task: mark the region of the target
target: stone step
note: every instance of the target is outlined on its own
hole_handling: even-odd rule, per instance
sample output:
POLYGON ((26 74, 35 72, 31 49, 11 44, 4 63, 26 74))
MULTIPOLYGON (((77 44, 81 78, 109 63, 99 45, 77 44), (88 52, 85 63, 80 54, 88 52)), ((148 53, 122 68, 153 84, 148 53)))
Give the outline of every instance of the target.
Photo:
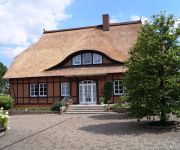
POLYGON ((105 105, 73 105, 69 106, 69 107, 66 111, 65 113, 68 114, 85 114, 100 113, 104 113, 105 111, 105 105))
POLYGON ((104 110, 106 108, 102 107, 104 108, 68 108, 68 110, 104 110))
POLYGON ((80 111, 78 112, 65 112, 65 114, 101 114, 110 113, 108 112, 103 111, 101 112, 94 112, 96 111, 91 112, 87 111, 89 112, 86 112, 82 111, 84 112, 80 111))
POLYGON ((104 112, 104 110, 67 110, 67 112, 104 112))
POLYGON ((74 109, 101 109, 105 107, 106 106, 69 106, 69 108, 74 109))
POLYGON ((104 107, 106 105, 71 105, 71 107, 104 107))

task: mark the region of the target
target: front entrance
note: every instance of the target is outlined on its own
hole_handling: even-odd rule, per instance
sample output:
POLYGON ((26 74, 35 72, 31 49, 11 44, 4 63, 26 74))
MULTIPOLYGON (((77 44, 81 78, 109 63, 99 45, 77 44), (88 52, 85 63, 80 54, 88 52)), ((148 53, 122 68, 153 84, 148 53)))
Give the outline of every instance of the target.
POLYGON ((84 80, 86 81, 81 81, 79 84, 79 100, 80 104, 96 104, 97 102, 96 82, 95 82, 91 80, 84 80))

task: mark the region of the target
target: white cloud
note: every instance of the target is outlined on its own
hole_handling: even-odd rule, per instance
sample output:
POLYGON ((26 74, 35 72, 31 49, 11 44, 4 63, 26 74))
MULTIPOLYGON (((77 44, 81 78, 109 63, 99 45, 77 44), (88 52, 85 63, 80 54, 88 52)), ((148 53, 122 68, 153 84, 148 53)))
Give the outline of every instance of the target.
POLYGON ((5 57, 12 58, 16 56, 22 52, 26 47, 27 49, 27 46, 18 46, 20 47, 12 48, 6 47, 0 49, 2 49, 1 54, 5 56, 5 57))
POLYGON ((120 22, 115 16, 111 16, 110 19, 110 23, 115 23, 120 22))
POLYGON ((144 25, 145 21, 149 21, 148 20, 147 18, 143 16, 141 17, 137 15, 131 15, 131 17, 130 17, 132 21, 141 20, 144 25))
POLYGON ((180 20, 177 20, 174 25, 175 28, 179 27, 177 26, 180 25, 180 20))
POLYGON ((1 48, 0 53, 6 56, 14 56, 22 50, 22 48, 26 48, 30 42, 35 42, 42 33, 43 32, 43 28, 48 29, 56 29, 60 21, 67 19, 72 16, 65 12, 66 7, 70 5, 72 1, 73 0, 35 0, 37 1, 31 0, 17 0, 19 1, 12 0, 6 1, 4 0, 4 2, 0 3, 0 45, 8 45, 5 47, 1 48), (14 49, 10 48, 10 45, 17 46, 14 49))

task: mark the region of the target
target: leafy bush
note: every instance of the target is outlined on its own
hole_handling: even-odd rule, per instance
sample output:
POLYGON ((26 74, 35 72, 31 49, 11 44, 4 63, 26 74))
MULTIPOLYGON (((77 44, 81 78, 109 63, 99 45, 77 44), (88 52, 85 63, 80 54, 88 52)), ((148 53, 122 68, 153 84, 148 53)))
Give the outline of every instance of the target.
POLYGON ((8 117, 8 113, 3 113, 3 108, 1 108, 0 111, 0 124, 3 128, 7 129, 9 116, 8 117))
POLYGON ((110 82, 106 82, 104 86, 104 103, 107 104, 111 97, 112 93, 112 83, 110 82))
POLYGON ((121 104, 127 102, 127 96, 119 96, 117 100, 116 101, 117 104, 121 104))
POLYGON ((54 111, 60 111, 60 107, 62 107, 63 106, 61 102, 59 101, 55 102, 51 107, 51 110, 54 111))
POLYGON ((1 107, 6 110, 7 110, 12 108, 13 106, 13 101, 11 97, 9 96, 0 96, 0 109, 1 107))
POLYGON ((175 109, 172 109, 172 113, 175 114, 179 119, 180 117, 180 107, 176 107, 175 109))

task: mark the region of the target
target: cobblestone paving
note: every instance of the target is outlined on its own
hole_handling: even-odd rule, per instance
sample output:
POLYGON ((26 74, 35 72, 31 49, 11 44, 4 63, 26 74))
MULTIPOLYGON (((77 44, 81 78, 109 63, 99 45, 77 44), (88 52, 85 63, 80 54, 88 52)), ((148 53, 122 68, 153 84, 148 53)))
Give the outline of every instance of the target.
POLYGON ((42 114, 44 115, 21 115, 11 116, 10 123, 10 130, 8 130, 7 135, 0 137, 0 149, 11 150, 63 150, 61 149, 70 150, 102 150, 100 149, 109 150, 174 150, 180 150, 180 129, 167 129, 165 130, 148 128, 144 126, 144 122, 136 122, 136 120, 128 117, 124 114, 90 114, 68 115, 46 114, 48 115, 42 114))

